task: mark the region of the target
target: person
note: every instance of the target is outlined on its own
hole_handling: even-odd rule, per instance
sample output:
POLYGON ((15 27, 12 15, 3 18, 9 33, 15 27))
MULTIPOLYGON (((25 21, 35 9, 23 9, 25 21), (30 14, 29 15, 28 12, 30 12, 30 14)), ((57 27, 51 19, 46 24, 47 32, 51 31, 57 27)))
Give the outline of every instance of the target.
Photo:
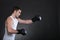
POLYGON ((24 20, 18 17, 21 15, 21 9, 19 7, 15 6, 12 11, 12 14, 8 17, 7 18, 5 22, 5 31, 4 35, 3 40, 15 40, 15 35, 18 34, 26 35, 25 30, 26 29, 17 30, 17 26, 18 22, 24 24, 30 24, 36 21, 42 20, 41 19, 41 17, 38 17, 36 16, 31 19, 24 20))

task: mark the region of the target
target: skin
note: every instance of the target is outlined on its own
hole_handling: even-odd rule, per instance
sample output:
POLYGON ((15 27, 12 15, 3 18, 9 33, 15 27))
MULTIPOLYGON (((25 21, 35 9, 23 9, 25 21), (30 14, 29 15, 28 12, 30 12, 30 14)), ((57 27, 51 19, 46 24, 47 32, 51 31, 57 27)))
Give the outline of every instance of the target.
MULTIPOLYGON (((21 10, 20 9, 16 11, 15 9, 11 16, 14 18, 17 18, 18 22, 24 24, 29 24, 33 23, 32 20, 23 20, 20 18, 19 17, 21 14, 21 10)), ((6 19, 5 23, 6 29, 7 27, 8 34, 15 34, 19 31, 12 29, 12 23, 13 21, 10 16, 6 19)))

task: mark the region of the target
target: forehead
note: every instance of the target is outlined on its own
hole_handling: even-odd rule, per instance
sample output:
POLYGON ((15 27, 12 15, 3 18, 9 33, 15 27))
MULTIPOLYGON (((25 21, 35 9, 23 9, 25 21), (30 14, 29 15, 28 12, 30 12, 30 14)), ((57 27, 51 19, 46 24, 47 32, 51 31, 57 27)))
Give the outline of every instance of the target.
POLYGON ((18 11, 19 12, 21 12, 20 8, 18 11))

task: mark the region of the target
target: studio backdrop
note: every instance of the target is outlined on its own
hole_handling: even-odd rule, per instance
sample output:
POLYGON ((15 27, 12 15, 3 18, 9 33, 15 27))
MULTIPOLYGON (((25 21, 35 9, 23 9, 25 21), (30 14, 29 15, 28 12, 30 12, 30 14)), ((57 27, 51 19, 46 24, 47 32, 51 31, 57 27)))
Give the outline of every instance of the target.
POLYGON ((57 5, 60 3, 56 3, 60 1, 55 0, 1 0, 1 3, 0 6, 1 4, 0 8, 1 12, 0 10, 0 39, 2 39, 4 32, 4 27, 5 29, 4 23, 6 19, 10 14, 11 16, 11 11, 14 6, 19 6, 21 8, 22 12, 20 18, 25 19, 30 19, 36 15, 40 15, 42 18, 42 20, 40 21, 38 21, 34 23, 28 25, 24 24, 18 24, 17 29, 25 28, 27 31, 27 35, 26 36, 20 35, 21 34, 16 35, 15 39, 18 40, 58 40, 59 36, 59 30, 60 26, 59 28, 59 22, 58 22, 60 18, 58 17, 59 15, 58 11, 57 11, 59 6, 57 5))

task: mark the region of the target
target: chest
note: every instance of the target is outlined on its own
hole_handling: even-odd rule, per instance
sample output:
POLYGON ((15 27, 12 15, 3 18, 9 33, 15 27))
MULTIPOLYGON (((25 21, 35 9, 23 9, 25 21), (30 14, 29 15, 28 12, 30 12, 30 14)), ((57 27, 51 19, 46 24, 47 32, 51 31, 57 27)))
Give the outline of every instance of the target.
POLYGON ((13 29, 16 29, 18 24, 18 20, 17 19, 13 19, 12 26, 13 29))

